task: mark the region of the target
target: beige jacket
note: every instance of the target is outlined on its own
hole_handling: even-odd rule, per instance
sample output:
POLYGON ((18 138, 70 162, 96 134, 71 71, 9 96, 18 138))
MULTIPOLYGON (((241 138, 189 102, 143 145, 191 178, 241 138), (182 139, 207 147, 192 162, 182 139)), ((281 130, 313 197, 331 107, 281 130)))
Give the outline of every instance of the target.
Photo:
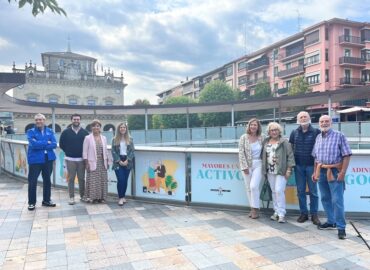
MULTIPOLYGON (((240 170, 244 170, 252 167, 252 157, 251 146, 249 142, 248 136, 250 136, 248 134, 244 134, 240 137, 239 144, 239 160, 240 170)), ((264 139, 264 137, 260 136, 258 139, 262 146, 262 142, 264 139)))

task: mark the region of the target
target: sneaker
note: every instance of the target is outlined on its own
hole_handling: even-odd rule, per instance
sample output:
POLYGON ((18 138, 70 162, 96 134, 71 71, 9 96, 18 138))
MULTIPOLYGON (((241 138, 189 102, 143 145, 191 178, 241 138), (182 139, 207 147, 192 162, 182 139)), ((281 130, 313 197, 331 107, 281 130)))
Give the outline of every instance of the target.
POLYGON ((123 198, 120 198, 118 202, 119 207, 120 206, 123 206, 124 202, 123 203, 123 198))
POLYGON ((336 229, 336 224, 330 224, 326 222, 327 223, 317 225, 317 228, 320 230, 335 229, 336 229))
POLYGON ((344 229, 338 229, 338 238, 342 240, 344 240, 346 237, 346 233, 344 229))
POLYGON ((125 198, 122 198, 122 202, 125 203, 127 202, 125 198))
POLYGON ((49 207, 54 207, 57 205, 52 201, 47 201, 49 202, 43 201, 42 202, 42 206, 49 207))
POLYGON ((28 208, 29 211, 33 211, 35 209, 35 205, 34 204, 30 204, 29 203, 28 208))
POLYGON ((270 218, 271 220, 278 221, 278 217, 279 218, 277 213, 275 212, 270 218))
POLYGON ((285 217, 286 216, 278 216, 278 222, 281 223, 285 223, 286 222, 285 217))
POLYGON ((314 225, 319 225, 321 223, 319 219, 317 214, 315 214, 311 216, 311 220, 314 225))
POLYGON ((68 205, 74 205, 75 203, 75 202, 74 198, 70 198, 68 203, 70 204, 68 205))
POLYGON ((303 223, 308 220, 308 215, 306 214, 302 214, 298 217, 297 222, 299 223, 303 223))

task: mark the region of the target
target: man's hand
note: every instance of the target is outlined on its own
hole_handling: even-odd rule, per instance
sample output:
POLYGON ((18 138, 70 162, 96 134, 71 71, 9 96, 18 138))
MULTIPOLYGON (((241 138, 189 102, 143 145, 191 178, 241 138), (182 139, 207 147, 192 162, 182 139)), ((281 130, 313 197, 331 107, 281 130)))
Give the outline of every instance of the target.
POLYGON ((312 174, 311 178, 313 182, 318 182, 318 179, 315 178, 315 174, 312 174))
POLYGON ((345 176, 345 172, 340 171, 337 176, 337 181, 344 181, 345 176))

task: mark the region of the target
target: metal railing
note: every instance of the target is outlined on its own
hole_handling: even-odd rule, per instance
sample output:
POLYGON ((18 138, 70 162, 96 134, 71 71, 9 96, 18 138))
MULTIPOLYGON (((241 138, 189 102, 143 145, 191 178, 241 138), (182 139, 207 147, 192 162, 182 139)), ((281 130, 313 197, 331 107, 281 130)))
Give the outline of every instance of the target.
POLYGON ((339 64, 348 64, 361 65, 365 65, 365 60, 363 58, 357 57, 344 56, 339 58, 339 64))
POLYGON ((278 72, 278 77, 285 77, 301 73, 305 72, 304 71, 304 66, 302 65, 301 65, 288 69, 278 72))
POLYGON ((342 43, 350 43, 355 44, 364 45, 364 43, 361 39, 360 37, 348 35, 341 35, 343 36, 339 36, 339 41, 340 45, 342 43))

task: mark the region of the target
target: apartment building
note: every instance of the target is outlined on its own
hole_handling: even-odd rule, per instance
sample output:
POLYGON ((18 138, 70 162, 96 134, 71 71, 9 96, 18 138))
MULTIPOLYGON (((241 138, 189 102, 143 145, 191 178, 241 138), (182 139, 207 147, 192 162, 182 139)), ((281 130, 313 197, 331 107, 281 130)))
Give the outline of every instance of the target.
MULTIPOLYGON (((176 91, 178 96, 181 88, 183 94, 194 98, 198 97, 205 84, 212 80, 218 79, 224 81, 231 86, 245 92, 246 97, 253 95, 256 85, 260 82, 268 82, 275 96, 286 95, 291 84, 292 79, 297 76, 304 76, 311 87, 313 91, 325 91, 370 84, 370 23, 364 23, 335 18, 311 26, 300 32, 252 53, 235 60, 204 74, 198 76, 186 82, 186 85, 180 84, 173 88, 158 94, 161 103, 176 91)), ((366 100, 348 101, 341 105, 365 105, 366 100)))

